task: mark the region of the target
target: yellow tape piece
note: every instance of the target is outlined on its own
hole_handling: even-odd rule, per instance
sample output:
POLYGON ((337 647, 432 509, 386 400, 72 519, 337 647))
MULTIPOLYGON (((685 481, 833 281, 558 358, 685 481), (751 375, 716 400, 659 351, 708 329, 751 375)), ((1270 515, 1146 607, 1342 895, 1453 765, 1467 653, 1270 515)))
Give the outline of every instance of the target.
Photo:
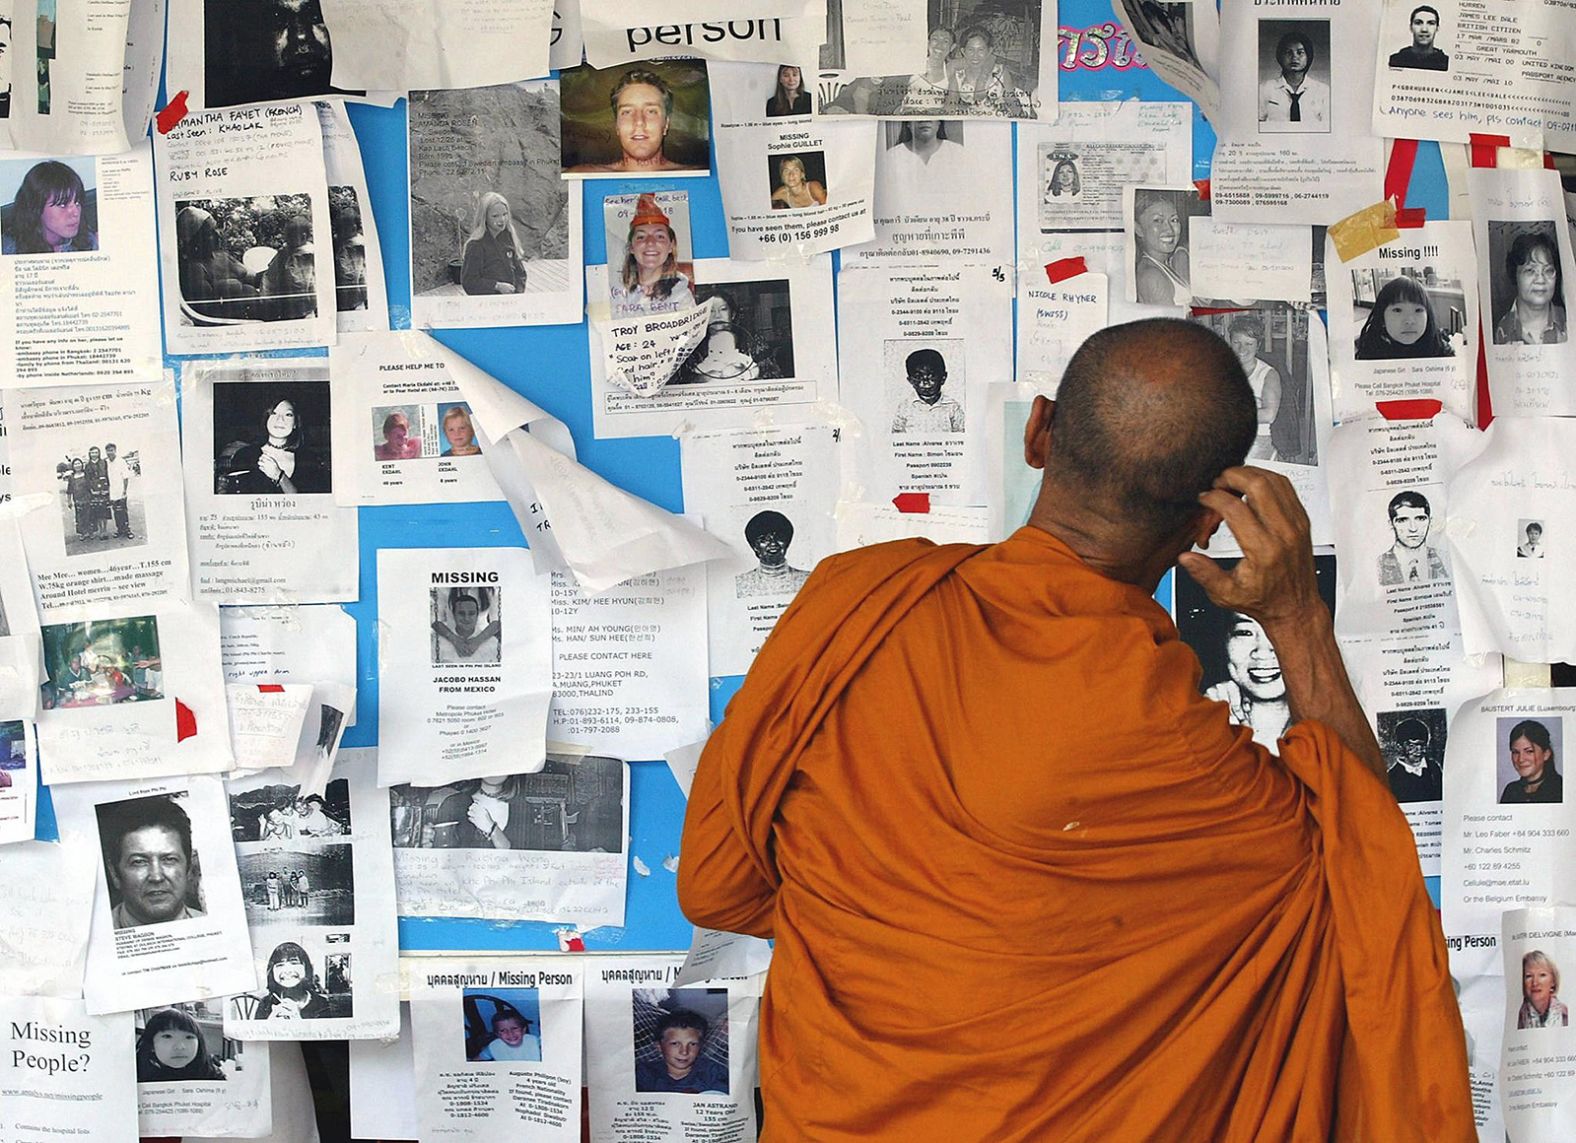
POLYGON ((1396 224, 1396 207, 1392 201, 1385 200, 1362 209, 1329 226, 1327 233, 1341 261, 1347 262, 1401 236, 1396 224))

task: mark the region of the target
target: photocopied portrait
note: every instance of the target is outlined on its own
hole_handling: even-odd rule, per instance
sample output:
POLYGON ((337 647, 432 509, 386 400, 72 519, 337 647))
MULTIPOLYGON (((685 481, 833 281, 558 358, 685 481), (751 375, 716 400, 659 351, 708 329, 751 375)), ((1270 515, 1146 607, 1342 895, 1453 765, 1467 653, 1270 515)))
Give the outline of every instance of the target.
POLYGON ((734 577, 736 597, 740 600, 757 597, 794 595, 809 577, 810 572, 791 566, 787 555, 795 533, 792 522, 779 511, 768 509, 755 513, 744 526, 744 538, 758 561, 755 567, 734 577))
POLYGON ((1189 219, 1195 215, 1208 215, 1209 209, 1194 189, 1138 187, 1130 191, 1132 206, 1127 220, 1131 243, 1133 299, 1139 303, 1173 306, 1189 305, 1192 300, 1190 256, 1188 241, 1189 219))
POLYGON ((215 494, 249 496, 326 494, 332 491, 330 386, 328 381, 280 381, 275 383, 215 382, 213 386, 215 494))
POLYGON ((1265 19, 1259 21, 1259 59, 1258 120, 1260 133, 1327 133, 1331 130, 1330 59, 1330 21, 1265 19))
POLYGON ((1388 66, 1392 68, 1439 71, 1448 71, 1450 57, 1440 48, 1441 18, 1438 8, 1425 4, 1413 8, 1407 20, 1413 42, 1388 56, 1388 66))
POLYGON ((1439 277, 1431 267, 1405 266, 1395 269, 1358 269, 1353 271, 1354 323, 1359 329, 1354 348, 1355 360, 1388 360, 1449 357, 1455 354, 1449 335, 1458 332, 1457 322, 1464 322, 1465 292, 1460 279, 1439 277))
POLYGON ((1258 410, 1258 432, 1249 454, 1249 463, 1263 461, 1312 466, 1319 462, 1312 371, 1309 354, 1309 315, 1306 309, 1278 302, 1262 303, 1253 308, 1222 313, 1196 312, 1191 319, 1214 329, 1231 346, 1248 377, 1258 410))
POLYGON ((1499 799, 1499 804, 1555 804, 1563 802, 1563 778, 1558 768, 1559 756, 1563 746, 1563 717, 1546 716, 1538 719, 1503 717, 1497 719, 1498 741, 1504 745, 1497 769, 1498 776, 1504 784, 1499 799))
POLYGON ((205 105, 211 108, 344 93, 331 86, 332 46, 319 0, 204 0, 205 105))
POLYGON ((793 326, 790 282, 786 278, 699 285, 695 286, 695 301, 710 304, 706 338, 680 367, 670 385, 743 382, 794 376, 793 326))
POLYGON ((1530 345, 1563 344, 1569 339, 1556 220, 1532 222, 1490 220, 1488 261, 1494 345, 1526 344, 1530 345))
POLYGON ((148 796, 98 804, 95 809, 113 922, 116 930, 170 923, 204 916, 199 857, 193 849, 191 819, 181 803, 184 794, 148 796))
POLYGON ((139 1084, 225 1082, 243 1071, 246 1048, 242 1041, 224 1036, 222 1015, 218 1001, 198 1000, 159 1008, 138 1010, 135 1014, 136 1043, 135 1048, 136 1078, 139 1084))
MULTIPOLYGON (((262 969, 263 989, 255 994, 243 994, 232 998, 230 1014, 234 1021, 287 1021, 311 1019, 340 1019, 354 1016, 354 1001, 350 971, 351 955, 347 952, 320 952, 316 961, 312 952, 298 942, 286 940, 273 947, 262 969)), ((343 935, 330 933, 320 939, 326 942, 345 939, 343 935)), ((325 950, 331 946, 325 943, 321 947, 325 950)))
POLYGON ((1544 527, 1541 520, 1522 519, 1517 522, 1516 554, 1519 559, 1542 559, 1544 555, 1543 535, 1544 527))
POLYGON ((728 1094, 730 1089, 728 1062, 728 992, 721 988, 682 988, 662 990, 635 990, 632 994, 632 1039, 635 1063, 635 1089, 636 1093, 728 1094))
POLYGON ((635 66, 598 69, 585 66, 563 70, 560 79, 562 94, 562 167, 565 175, 630 177, 692 173, 703 174, 710 170, 709 89, 705 61, 700 59, 647 60, 635 66))
POLYGON ((466 585, 446 587, 438 586, 430 589, 433 664, 495 664, 501 661, 501 589, 495 586, 466 585))
MULTIPOLYGON (((895 435, 916 436, 933 436, 963 433, 965 426, 965 412, 961 401, 944 391, 949 379, 949 364, 943 350, 961 365, 963 342, 954 340, 942 343, 940 348, 930 346, 908 349, 910 342, 887 343, 888 359, 895 358, 902 350, 902 369, 905 382, 911 392, 900 399, 894 410, 890 431, 895 435)), ((954 385, 952 392, 960 394, 964 391, 961 376, 954 385)))
POLYGON ((240 198, 176 200, 172 225, 175 232, 182 325, 209 326, 300 320, 317 315, 316 280, 317 270, 310 194, 302 192, 240 198))
POLYGON ((1442 770, 1447 734, 1447 711, 1441 708, 1381 712, 1377 714, 1377 734, 1387 770, 1387 781, 1398 803, 1404 805, 1423 802, 1438 802, 1442 797, 1442 770))
POLYGON ((465 1059, 474 1063, 540 1062, 542 1058, 540 1003, 539 990, 534 988, 497 988, 487 989, 465 988, 461 995, 465 1059))
POLYGON ((362 207, 354 186, 329 186, 330 219, 337 312, 354 312, 368 308, 366 242, 362 218, 362 207))
POLYGON ((59 255, 99 250, 99 219, 97 201, 97 165, 95 159, 75 156, 34 162, 10 161, 0 163, 0 220, 0 253, 7 255, 59 255))
POLYGON ((1406 490, 1396 494, 1390 499, 1387 511, 1395 542, 1378 557, 1379 582, 1384 587, 1446 581, 1450 577, 1437 548, 1427 542, 1432 524, 1432 509, 1426 496, 1415 490, 1406 490))

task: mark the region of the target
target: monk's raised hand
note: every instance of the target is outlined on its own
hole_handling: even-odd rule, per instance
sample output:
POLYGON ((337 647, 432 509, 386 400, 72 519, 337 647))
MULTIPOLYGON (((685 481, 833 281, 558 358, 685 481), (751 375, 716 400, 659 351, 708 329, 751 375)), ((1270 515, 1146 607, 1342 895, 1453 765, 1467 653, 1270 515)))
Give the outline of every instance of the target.
POLYGON ((1315 574, 1308 518, 1293 486, 1284 476, 1255 467, 1245 466, 1227 469, 1200 498, 1200 504, 1218 513, 1229 526, 1244 554, 1229 574, 1209 558, 1197 553, 1185 553, 1177 560, 1217 606, 1248 615, 1267 627, 1305 622, 1327 612, 1319 596, 1315 574))

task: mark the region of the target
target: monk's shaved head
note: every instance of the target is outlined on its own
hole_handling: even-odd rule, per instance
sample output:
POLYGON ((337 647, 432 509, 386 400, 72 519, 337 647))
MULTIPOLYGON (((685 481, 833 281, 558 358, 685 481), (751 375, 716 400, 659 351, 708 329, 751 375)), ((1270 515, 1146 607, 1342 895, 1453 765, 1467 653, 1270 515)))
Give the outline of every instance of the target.
POLYGON ((1062 496, 1076 497, 1094 512, 1124 518, 1145 537, 1157 539, 1171 535, 1199 509, 1198 498, 1225 469, 1242 464, 1257 433, 1257 404, 1241 364, 1228 344, 1204 325, 1173 319, 1151 319, 1103 329, 1082 344, 1065 370, 1055 402, 1051 448, 1046 459, 1045 484, 1062 496))

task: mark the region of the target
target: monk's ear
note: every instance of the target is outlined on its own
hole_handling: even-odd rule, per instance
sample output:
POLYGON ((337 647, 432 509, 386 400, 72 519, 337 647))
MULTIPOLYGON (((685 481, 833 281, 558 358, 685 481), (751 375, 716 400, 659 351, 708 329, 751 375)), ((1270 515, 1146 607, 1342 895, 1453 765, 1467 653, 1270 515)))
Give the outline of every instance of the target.
POLYGON ((1224 522, 1220 514, 1213 509, 1200 507, 1194 526, 1193 541, 1194 546, 1201 549, 1207 549, 1210 541, 1224 522))
POLYGON ((1043 469, 1050 444, 1054 402, 1043 395, 1035 395, 1024 429, 1024 456, 1027 466, 1036 469, 1043 469))

